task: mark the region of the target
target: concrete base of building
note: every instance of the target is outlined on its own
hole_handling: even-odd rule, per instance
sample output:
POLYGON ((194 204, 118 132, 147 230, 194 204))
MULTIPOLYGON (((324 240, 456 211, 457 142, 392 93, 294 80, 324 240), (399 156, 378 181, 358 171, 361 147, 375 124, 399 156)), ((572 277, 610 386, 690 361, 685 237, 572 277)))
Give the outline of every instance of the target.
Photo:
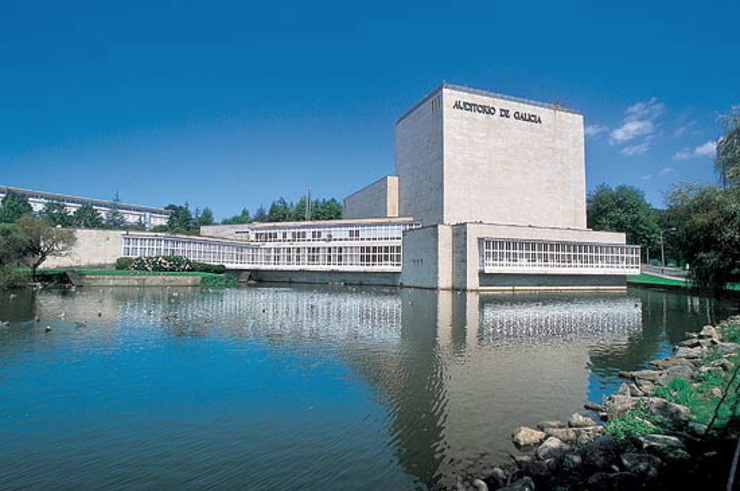
POLYGON ((356 272, 326 271, 273 271, 255 270, 253 271, 244 271, 240 272, 239 281, 250 281, 265 282, 321 284, 337 283, 353 285, 399 286, 400 273, 356 272))
POLYGON ((199 286, 202 280, 202 276, 152 275, 87 275, 81 274, 71 281, 76 285, 91 287, 186 287, 199 286))
POLYGON ((547 275, 525 274, 490 274, 480 273, 479 278, 479 290, 485 291, 538 290, 551 290, 564 291, 587 290, 626 290, 626 276, 618 275, 547 275))

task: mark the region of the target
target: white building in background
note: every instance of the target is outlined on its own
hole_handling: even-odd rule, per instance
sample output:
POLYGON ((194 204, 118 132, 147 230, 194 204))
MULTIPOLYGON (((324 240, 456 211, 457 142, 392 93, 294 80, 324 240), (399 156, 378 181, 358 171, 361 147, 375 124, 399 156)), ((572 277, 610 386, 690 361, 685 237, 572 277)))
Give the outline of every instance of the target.
POLYGON ((396 123, 395 175, 383 177, 344 199, 344 220, 333 221, 202 226, 200 238, 135 232, 100 241, 96 263, 112 262, 119 255, 131 257, 175 253, 200 261, 225 264, 227 268, 245 271, 245 277, 268 281, 322 282, 331 281, 479 291, 523 289, 602 289, 625 288, 627 275, 639 273, 640 248, 626 244, 624 233, 596 232, 586 228, 585 152, 583 115, 570 109, 453 85, 443 84, 404 114, 396 123))
POLYGON ((4 186, 0 186, 0 199, 4 198, 8 192, 13 192, 26 197, 35 212, 40 212, 48 202, 61 202, 71 214, 83 205, 89 204, 104 217, 115 203, 128 224, 143 224, 147 229, 159 225, 166 225, 170 212, 161 208, 157 208, 113 202, 40 191, 4 186))
POLYGON ((639 248, 625 244, 625 234, 593 231, 586 228, 586 189, 583 115, 557 105, 545 104, 444 83, 403 115, 396 124, 396 174, 382 178, 344 199, 344 221, 282 224, 256 224, 203 227, 201 234, 248 241, 266 252, 254 266, 258 279, 311 281, 310 271, 358 271, 373 271, 377 260, 344 263, 345 245, 353 244, 355 257, 366 257, 365 247, 381 246, 377 239, 363 233, 349 238, 347 231, 379 226, 393 231, 393 237, 381 247, 392 247, 389 257, 384 248, 378 257, 384 271, 397 273, 390 283, 417 287, 474 290, 529 288, 624 288, 626 275, 639 273, 639 248), (295 261, 296 253, 312 259, 307 263, 295 261))

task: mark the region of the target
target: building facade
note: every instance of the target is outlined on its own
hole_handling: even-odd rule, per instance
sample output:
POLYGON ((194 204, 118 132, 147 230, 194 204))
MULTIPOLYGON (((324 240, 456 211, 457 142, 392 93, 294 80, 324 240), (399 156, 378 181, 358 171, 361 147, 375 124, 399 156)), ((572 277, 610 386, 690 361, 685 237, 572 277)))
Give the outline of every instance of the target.
POLYGON ((201 238, 139 233, 120 236, 120 256, 183 255, 199 261, 225 264, 230 269, 243 271, 246 277, 269 281, 325 282, 331 281, 477 291, 532 289, 625 289, 627 275, 640 273, 640 248, 626 244, 624 233, 592 231, 586 228, 584 125, 582 114, 565 108, 444 83, 403 115, 396 123, 395 175, 383 177, 344 199, 345 219, 334 221, 202 226, 201 238))
POLYGON ((134 224, 140 224, 149 229, 158 225, 166 225, 170 213, 166 209, 120 203, 73 196, 4 186, 0 186, 0 199, 4 198, 8 192, 13 192, 27 198, 35 213, 39 213, 43 209, 46 203, 53 202, 62 203, 70 214, 74 213, 77 209, 86 204, 90 205, 104 217, 113 206, 117 206, 127 223, 134 224))

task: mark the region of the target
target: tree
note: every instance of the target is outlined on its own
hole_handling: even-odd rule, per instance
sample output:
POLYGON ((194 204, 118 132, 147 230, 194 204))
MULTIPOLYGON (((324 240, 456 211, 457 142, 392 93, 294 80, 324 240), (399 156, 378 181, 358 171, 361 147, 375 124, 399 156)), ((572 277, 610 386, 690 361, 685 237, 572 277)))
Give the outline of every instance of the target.
POLYGON ((214 224, 214 218, 212 210, 208 207, 205 207, 200 214, 197 220, 197 226, 208 226, 214 224))
POLYGON ((247 208, 243 208, 239 214, 232 217, 223 219, 220 224, 242 224, 249 223, 252 221, 249 210, 247 208))
POLYGON ((25 196, 9 190, 0 203, 0 223, 12 223, 16 221, 23 215, 29 215, 33 213, 33 209, 25 196))
POLYGON ((290 221, 293 216, 293 206, 286 201, 283 197, 281 197, 272 203, 267 214, 267 222, 283 222, 290 221))
POLYGON ((716 292, 722 291, 728 282, 736 279, 734 271, 740 269, 740 186, 724 189, 709 185, 685 184, 674 189, 669 197, 668 213, 677 230, 675 236, 676 241, 690 267, 691 278, 701 289, 716 292))
POLYGON ((312 207, 312 220, 337 220, 342 218, 343 207, 336 199, 332 198, 328 200, 314 200, 312 207))
POLYGON ((589 195, 587 201, 587 222, 589 227, 595 230, 622 232, 626 234, 627 243, 647 247, 653 247, 659 244, 661 230, 656 212, 646 200, 643 192, 633 186, 621 185, 613 189, 605 184, 600 184, 589 195))
POLYGON ((725 135, 718 141, 716 152, 715 168, 720 177, 720 181, 723 187, 736 186, 740 184, 740 106, 735 106, 730 115, 724 117, 723 121, 725 129, 725 135))
POLYGON ((170 211, 167 224, 168 229, 173 232, 186 233, 195 228, 195 223, 187 202, 183 205, 168 204, 164 209, 170 211))
POLYGON ((292 221, 305 221, 307 217, 306 216, 306 208, 307 200, 305 196, 299 199, 293 210, 293 214, 292 221))
POLYGON ((253 221, 256 222, 265 222, 269 221, 268 218, 267 212, 265 210, 263 206, 260 206, 255 213, 253 221))
POLYGON ((17 223, 0 223, 0 288, 15 287, 23 286, 28 280, 28 275, 21 271, 17 268, 27 256, 28 243, 28 239, 21 231, 17 223))
POLYGON ((27 237, 26 260, 32 271, 32 275, 35 275, 36 270, 48 257, 65 255, 72 249, 76 242, 76 237, 74 231, 53 226, 41 219, 27 215, 20 218, 17 223, 21 233, 27 237))
POLYGON ((73 214, 74 226, 81 228, 102 228, 104 224, 103 219, 97 210, 95 210, 91 204, 87 203, 79 207, 73 214))
POLYGON ((28 237, 24 235, 19 227, 16 223, 8 224, 4 223, 0 225, 0 267, 14 266, 21 262, 27 254, 28 244, 28 237))
POLYGON ((120 199, 117 191, 111 205, 106 214, 105 222, 104 227, 111 229, 124 229, 127 223, 125 218, 120 210, 120 199))
POLYGON ((58 201, 47 201, 39 215, 41 218, 47 221, 52 225, 56 226, 57 225, 64 227, 71 227, 74 223, 74 219, 69 213, 65 205, 58 201))

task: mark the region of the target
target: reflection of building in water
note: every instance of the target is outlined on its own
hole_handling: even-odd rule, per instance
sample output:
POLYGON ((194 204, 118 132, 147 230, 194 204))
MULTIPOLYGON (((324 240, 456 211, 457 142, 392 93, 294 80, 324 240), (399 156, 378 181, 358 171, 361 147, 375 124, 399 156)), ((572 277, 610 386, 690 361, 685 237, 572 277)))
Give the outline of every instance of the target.
POLYGON ((501 301, 486 302, 482 306, 479 338, 491 341, 502 341, 518 339, 528 342, 537 342, 543 339, 576 334, 580 337, 601 337, 612 334, 620 336, 639 331, 642 325, 642 306, 641 301, 621 296, 593 299, 583 298, 555 300, 545 303, 519 300, 501 301))
MULTIPOLYGON (((486 451, 500 462, 511 449, 510 431, 517 426, 555 417, 564 418, 581 409, 588 395, 590 354, 594 343, 617 343, 640 328, 639 301, 620 294, 565 297, 542 295, 534 297, 507 296, 485 297, 472 292, 462 293, 416 289, 286 288, 253 287, 226 291, 121 289, 103 293, 103 321, 116 320, 121 329, 134 329, 148 340, 157 336, 208 336, 236 341, 264 341, 270 346, 312 352, 313 345, 321 348, 317 355, 325 359, 324 347, 366 381, 372 398, 382 402, 389 414, 388 440, 403 468, 428 484, 440 475, 443 483, 454 487, 454 475, 460 472, 459 463, 486 451), (586 327, 600 336, 587 334, 586 327)), ((69 317, 95 310, 102 293, 88 289, 54 303, 44 299, 46 310, 55 311, 64 303, 69 317)), ((107 330, 118 343, 124 339, 109 322, 107 330)), ((77 335, 94 335, 98 330, 93 324, 77 335)))
POLYGON ((240 336, 246 335, 257 338, 278 336, 288 340, 320 339, 370 341, 389 343, 398 342, 400 335, 401 301, 394 292, 382 290, 362 291, 353 292, 343 287, 340 292, 329 289, 316 290, 285 288, 248 288, 244 289, 219 291, 185 297, 176 292, 170 292, 151 301, 142 302, 137 299, 120 304, 121 316, 134 320, 144 320, 165 317, 174 324, 185 324, 210 325, 212 329, 226 330, 235 329, 240 336))

